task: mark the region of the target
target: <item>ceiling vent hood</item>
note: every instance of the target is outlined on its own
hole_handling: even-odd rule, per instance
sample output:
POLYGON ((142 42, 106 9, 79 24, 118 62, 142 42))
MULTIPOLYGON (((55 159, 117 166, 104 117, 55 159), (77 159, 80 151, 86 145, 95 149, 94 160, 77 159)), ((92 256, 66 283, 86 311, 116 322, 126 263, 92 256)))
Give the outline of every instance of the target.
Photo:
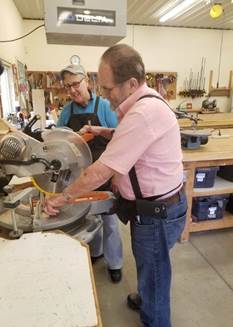
POLYGON ((47 42, 51 44, 79 45, 98 46, 110 46, 116 43, 126 36, 126 17, 127 7, 126 0, 52 0, 44 0, 45 14, 45 25, 47 42))

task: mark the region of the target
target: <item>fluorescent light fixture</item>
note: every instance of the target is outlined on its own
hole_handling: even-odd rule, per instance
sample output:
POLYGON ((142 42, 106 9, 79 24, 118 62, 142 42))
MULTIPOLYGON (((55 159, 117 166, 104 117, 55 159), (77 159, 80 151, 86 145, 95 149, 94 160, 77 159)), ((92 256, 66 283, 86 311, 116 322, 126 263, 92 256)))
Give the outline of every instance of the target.
POLYGON ((159 20, 162 24, 163 23, 172 18, 173 18, 177 17, 181 15, 192 8, 195 5, 201 2, 200 0, 184 0, 176 6, 170 10, 162 16, 161 16, 159 20))

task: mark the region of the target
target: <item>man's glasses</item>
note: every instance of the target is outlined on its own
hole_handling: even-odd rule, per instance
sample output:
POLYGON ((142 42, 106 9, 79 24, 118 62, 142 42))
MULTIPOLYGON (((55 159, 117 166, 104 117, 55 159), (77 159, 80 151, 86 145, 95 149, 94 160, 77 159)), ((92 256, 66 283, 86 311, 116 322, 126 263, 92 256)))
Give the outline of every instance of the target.
POLYGON ((80 86, 80 85, 85 78, 84 76, 80 81, 76 81, 71 84, 68 84, 68 83, 64 85, 64 87, 66 90, 70 90, 72 88, 78 89, 80 86))

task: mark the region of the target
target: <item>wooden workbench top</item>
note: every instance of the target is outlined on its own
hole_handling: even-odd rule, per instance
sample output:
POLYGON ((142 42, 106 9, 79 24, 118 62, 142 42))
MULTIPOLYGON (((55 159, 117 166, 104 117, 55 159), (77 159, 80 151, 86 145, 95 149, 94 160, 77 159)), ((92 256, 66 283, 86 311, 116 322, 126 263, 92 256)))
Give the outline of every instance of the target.
POLYGON ((183 160, 184 164, 189 162, 206 161, 214 160, 231 159, 233 160, 233 129, 224 129, 221 131, 222 137, 217 138, 218 131, 216 131, 212 132, 212 136, 210 136, 207 144, 203 145, 200 146, 200 148, 191 150, 183 149, 183 160), (225 138, 223 136, 229 136, 225 138))
MULTIPOLYGON (((233 113, 215 113, 211 114, 198 114, 198 117, 200 119, 197 124, 197 128, 233 128, 233 113)), ((188 119, 184 118, 178 120, 179 124, 181 128, 190 128, 193 124, 193 122, 188 119)), ((196 118, 197 114, 193 113, 193 117, 196 118)))

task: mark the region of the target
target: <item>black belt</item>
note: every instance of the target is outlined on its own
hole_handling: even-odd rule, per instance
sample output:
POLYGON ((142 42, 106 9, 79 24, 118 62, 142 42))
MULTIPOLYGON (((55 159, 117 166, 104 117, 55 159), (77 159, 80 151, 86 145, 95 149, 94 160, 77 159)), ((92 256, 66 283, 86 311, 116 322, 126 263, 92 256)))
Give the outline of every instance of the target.
POLYGON ((184 190, 184 184, 179 191, 172 195, 172 196, 165 198, 160 199, 161 196, 155 196, 144 198, 146 200, 152 201, 156 201, 169 205, 173 204, 178 202, 180 198, 180 192, 183 192, 184 190))
POLYGON ((116 199, 115 206, 112 212, 117 214, 121 221, 126 224, 130 220, 134 219, 136 215, 137 216, 146 215, 152 216, 159 219, 167 219, 167 209, 170 205, 178 203, 180 201, 181 195, 184 189, 182 185, 181 189, 174 194, 169 197, 163 199, 159 198, 158 200, 158 196, 140 199, 133 200, 129 200, 125 199, 120 196, 116 199))
POLYGON ((182 185, 181 189, 174 194, 169 197, 162 199, 158 199, 157 196, 155 200, 154 200, 150 198, 149 201, 147 198, 141 199, 136 199, 135 203, 136 207, 136 216, 140 217, 142 215, 150 215, 154 217, 154 218, 165 219, 167 218, 167 211, 168 207, 179 202, 181 198, 181 194, 183 193, 184 188, 182 185))

